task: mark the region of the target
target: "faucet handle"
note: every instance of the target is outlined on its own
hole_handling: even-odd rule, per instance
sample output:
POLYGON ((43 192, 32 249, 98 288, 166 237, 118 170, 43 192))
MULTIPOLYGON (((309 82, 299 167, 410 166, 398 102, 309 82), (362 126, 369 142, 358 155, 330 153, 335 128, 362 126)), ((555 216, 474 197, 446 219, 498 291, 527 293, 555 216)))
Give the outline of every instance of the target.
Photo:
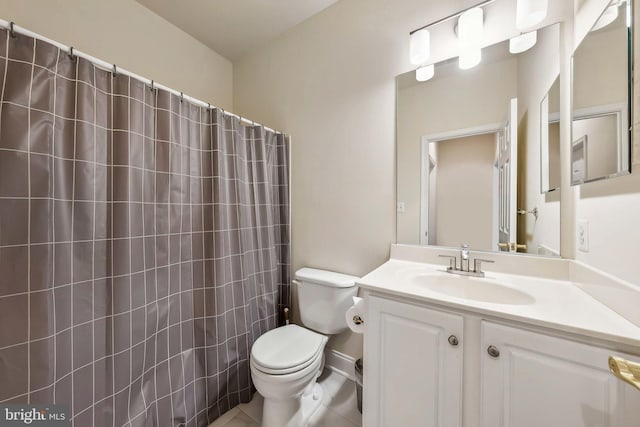
POLYGON ((438 255, 439 257, 448 258, 449 258, 449 268, 455 270, 456 268, 456 256, 448 255, 438 255))
POLYGON ((486 263, 494 263, 494 261, 493 260, 481 259, 477 258, 475 259, 474 260, 474 272, 479 273, 483 273, 481 270, 481 265, 483 262, 486 263))

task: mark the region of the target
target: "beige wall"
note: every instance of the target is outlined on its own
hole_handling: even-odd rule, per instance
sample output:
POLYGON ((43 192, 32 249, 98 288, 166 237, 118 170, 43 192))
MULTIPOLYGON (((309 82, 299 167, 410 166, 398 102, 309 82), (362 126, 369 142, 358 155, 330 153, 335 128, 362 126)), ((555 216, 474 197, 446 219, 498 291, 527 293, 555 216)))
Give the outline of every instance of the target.
MULTIPOLYGON (((395 242, 395 76, 413 69, 408 63, 408 32, 476 2, 472 1, 405 0, 392 2, 380 0, 343 0, 288 32, 270 45, 234 64, 234 106, 237 112, 292 134, 293 269, 306 265, 362 275, 386 260, 390 243, 395 242)), ((578 215, 587 215, 592 222, 593 257, 578 257, 616 274, 618 264, 625 264, 622 277, 640 277, 640 264, 619 250, 596 225, 615 225, 617 230, 638 229, 623 237, 633 236, 640 241, 640 230, 623 210, 603 217, 580 207, 576 190, 568 186, 568 175, 563 175, 562 250, 566 256, 574 257, 575 222, 578 215)), ((564 28, 561 67, 564 82, 561 91, 561 119, 568 123, 570 98, 568 87, 569 61, 573 46, 574 23, 569 21, 564 28)), ((579 19, 575 26, 578 39, 586 21, 594 22, 594 10, 603 7, 607 0, 583 0, 578 11, 579 19)), ((332 339, 329 346, 354 356, 361 355, 361 339, 347 333, 332 339)), ((617 201, 615 196, 595 204, 601 207, 611 202, 621 207, 636 204, 640 210, 640 200, 634 190, 617 201)), ((566 124, 561 135, 563 162, 568 165, 567 145, 570 137, 566 124)), ((610 181, 613 193, 634 188, 620 179, 610 181)), ((545 217, 557 222, 559 207, 555 201, 555 212, 545 217)))
MULTIPOLYGON (((518 216, 518 243, 526 243, 528 253, 539 253, 541 248, 559 253, 560 249, 560 203, 558 193, 541 194, 541 150, 540 146, 541 132, 540 126, 541 102, 560 73, 560 29, 558 24, 538 31, 538 40, 535 47, 528 51, 518 55, 518 94, 519 140, 518 203, 518 208, 527 210, 538 209, 538 219, 530 214, 518 216)), ((550 99, 551 111, 558 111, 557 100, 550 99)))
MULTIPOLYGON (((634 121, 635 127, 635 160, 632 174, 608 180, 595 182, 582 185, 576 190, 575 220, 587 220, 589 225, 589 252, 576 251, 576 259, 612 274, 640 287, 640 264, 637 260, 637 246, 640 239, 640 228, 637 223, 640 216, 640 157, 638 147, 640 123, 640 88, 638 84, 640 77, 638 51, 639 31, 635 31, 636 48, 634 53, 635 67, 634 121)), ((634 0, 636 15, 634 25, 640 25, 638 18, 640 4, 639 0, 634 0)), ((585 3, 601 4, 605 0, 589 0, 585 3)))
MULTIPOLYGON (((362 276, 388 259, 389 247, 395 239, 395 76, 409 70, 408 55, 408 35, 411 30, 474 3, 470 0, 439 1, 407 0, 393 2, 381 0, 342 0, 292 30, 265 48, 234 64, 234 107, 237 112, 276 128, 286 130, 292 137, 293 269, 306 265, 362 276)), ((347 333, 331 339, 329 346, 355 356, 361 354, 361 338, 347 333)))
POLYGON ((233 72, 231 62, 139 4, 133 0, 0 0, 0 19, 11 21, 22 27, 101 59, 194 97, 229 110, 233 108, 233 72))
POLYGON ((626 63, 626 45, 622 42, 625 38, 627 29, 624 25, 624 15, 620 14, 617 22, 595 32, 589 33, 588 37, 584 39, 576 51, 573 61, 573 82, 574 86, 573 95, 573 108, 579 109, 610 104, 624 103, 627 97, 627 89, 626 78, 627 74, 626 63))
POLYGON ((587 136, 587 179, 597 178, 617 173, 618 171, 618 143, 615 137, 618 133, 618 121, 616 115, 607 115, 603 116, 586 118, 581 120, 575 120, 572 125, 573 139, 575 141, 584 136, 587 136))
POLYGON ((469 247, 478 250, 494 251, 493 232, 498 228, 494 221, 494 166, 496 151, 496 133, 489 133, 438 142, 437 185, 435 203, 437 219, 437 246, 459 247, 462 243, 468 243, 469 247))

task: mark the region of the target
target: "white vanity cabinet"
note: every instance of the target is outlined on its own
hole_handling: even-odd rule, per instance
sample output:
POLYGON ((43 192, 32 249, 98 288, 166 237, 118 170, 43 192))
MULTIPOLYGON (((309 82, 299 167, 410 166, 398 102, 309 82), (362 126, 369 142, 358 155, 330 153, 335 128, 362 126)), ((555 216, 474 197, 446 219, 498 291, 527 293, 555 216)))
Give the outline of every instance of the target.
POLYGON ((411 426, 466 427, 640 427, 640 392, 612 375, 608 369, 608 357, 613 354, 638 363, 640 357, 625 354, 591 344, 578 343, 575 336, 565 338, 542 328, 505 326, 499 318, 489 320, 476 314, 451 310, 382 294, 371 294, 366 298, 368 304, 364 342, 364 372, 363 427, 411 426))
POLYGON ((367 330, 364 341, 364 395, 363 426, 370 427, 409 426, 413 427, 430 426, 456 427, 461 425, 461 410, 463 333, 463 316, 430 309, 422 306, 371 296, 368 300, 367 330))
POLYGON ((635 427, 640 426, 640 392, 613 376, 608 369, 608 357, 614 353, 628 360, 639 360, 632 356, 616 353, 610 350, 484 321, 482 325, 481 396, 481 423, 482 427, 598 426, 635 427))

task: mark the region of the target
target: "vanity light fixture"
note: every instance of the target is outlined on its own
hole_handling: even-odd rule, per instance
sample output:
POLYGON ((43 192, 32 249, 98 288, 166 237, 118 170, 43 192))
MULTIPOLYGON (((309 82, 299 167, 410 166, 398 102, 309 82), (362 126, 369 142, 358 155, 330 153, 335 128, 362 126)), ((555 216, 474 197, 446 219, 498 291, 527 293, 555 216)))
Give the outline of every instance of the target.
POLYGON ((458 20, 457 30, 458 34, 459 58, 459 67, 462 69, 469 69, 477 65, 481 60, 481 46, 483 35, 483 18, 484 16, 483 9, 479 7, 475 7, 468 10, 461 14, 458 20))
POLYGON ((434 76, 434 64, 430 64, 430 65, 419 67, 416 71, 416 80, 422 82, 426 81, 430 79, 434 76))
POLYGON ((482 57, 482 53, 480 48, 476 48, 474 49, 469 49, 465 51, 460 53, 459 58, 459 68, 463 70, 467 70, 473 68, 481 62, 482 57))
POLYGON ((424 64, 428 60, 430 53, 430 32, 426 29, 423 28, 410 34, 410 60, 411 64, 416 65, 424 64))
POLYGON ((516 27, 520 30, 525 30, 541 22, 546 18, 548 6, 548 0, 517 0, 516 9, 516 27))
POLYGON ((509 40, 509 52, 512 54, 518 54, 526 51, 531 48, 536 44, 537 40, 537 31, 534 30, 530 32, 522 34, 518 36, 514 37, 509 40))
POLYGON ((595 24, 591 30, 591 32, 599 30, 605 27, 613 22, 617 19, 618 15, 618 9, 619 3, 614 3, 605 10, 595 24))

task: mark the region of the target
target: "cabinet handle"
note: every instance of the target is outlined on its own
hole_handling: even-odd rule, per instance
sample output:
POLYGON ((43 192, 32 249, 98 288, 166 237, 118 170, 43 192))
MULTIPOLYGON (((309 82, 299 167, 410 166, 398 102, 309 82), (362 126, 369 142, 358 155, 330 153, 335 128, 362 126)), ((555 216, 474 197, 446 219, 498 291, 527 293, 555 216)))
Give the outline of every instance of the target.
POLYGON ((459 342, 458 338, 454 335, 450 335, 448 338, 448 342, 453 346, 457 346, 459 343, 459 342))
POLYGON ((494 358, 498 358, 500 355, 500 351, 494 346, 492 345, 488 347, 487 351, 490 356, 494 358))
POLYGON ((640 390, 640 364, 632 362, 616 356, 609 356, 609 369, 615 376, 640 390))

